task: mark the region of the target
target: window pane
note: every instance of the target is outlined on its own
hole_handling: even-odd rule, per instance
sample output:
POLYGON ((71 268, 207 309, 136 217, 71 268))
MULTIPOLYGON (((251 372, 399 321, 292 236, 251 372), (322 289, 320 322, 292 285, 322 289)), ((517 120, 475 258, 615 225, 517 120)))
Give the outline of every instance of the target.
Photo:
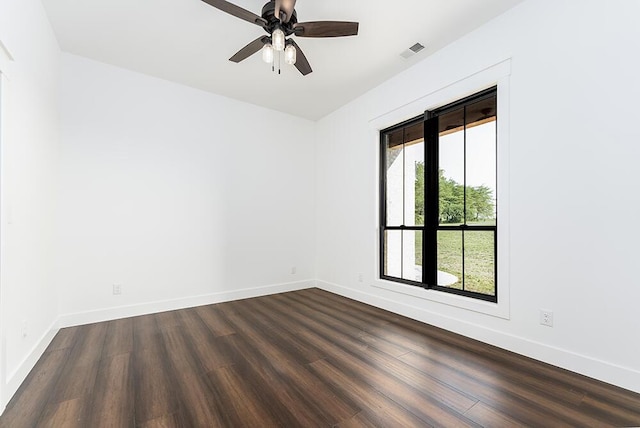
POLYGON ((438 231, 437 240, 437 249, 438 253, 437 260, 437 269, 438 285, 458 289, 462 289, 463 266, 462 257, 462 231, 438 231))
POLYGON ((465 290, 495 296, 495 235, 494 231, 464 231, 464 262, 465 274, 464 278, 465 290))
POLYGON ((403 130, 402 129, 386 135, 386 217, 387 218, 386 225, 391 226, 399 226, 403 224, 403 206, 404 200, 403 196, 404 188, 404 169, 403 130))
POLYGON ((402 278, 414 281, 422 282, 422 231, 403 231, 403 267, 402 278))
POLYGON ((466 198, 467 224, 481 224, 496 225, 496 184, 497 180, 496 165, 496 98, 492 97, 473 104, 467 107, 466 164, 466 198))
POLYGON ((405 204, 405 218, 404 225, 409 226, 420 226, 424 224, 424 140, 420 139, 419 141, 409 144, 405 146, 405 186, 404 190, 405 204))
POLYGON ((422 282, 422 231, 409 231, 389 230, 385 232, 383 274, 386 276, 401 278, 413 281, 422 282))
POLYGON ((439 219, 440 224, 461 224, 464 220, 464 109, 460 108, 439 117, 439 219))
POLYGON ((384 258, 383 273, 384 275, 398 278, 402 278, 402 231, 392 230, 394 231, 385 231, 384 238, 384 258))
POLYGON ((424 140, 423 123, 421 119, 419 122, 385 134, 386 168, 386 226, 415 226, 424 224, 424 140))

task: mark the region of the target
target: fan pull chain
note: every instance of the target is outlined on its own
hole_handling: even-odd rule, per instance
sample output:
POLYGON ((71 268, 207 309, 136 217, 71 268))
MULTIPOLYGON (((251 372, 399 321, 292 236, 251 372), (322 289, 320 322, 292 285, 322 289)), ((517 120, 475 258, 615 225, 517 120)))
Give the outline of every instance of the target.
POLYGON ((281 56, 282 52, 277 51, 277 54, 275 55, 273 60, 271 64, 272 72, 276 73, 276 62, 277 64, 277 72, 280 76, 281 72, 281 56), (277 60, 276 58, 277 55, 277 60))

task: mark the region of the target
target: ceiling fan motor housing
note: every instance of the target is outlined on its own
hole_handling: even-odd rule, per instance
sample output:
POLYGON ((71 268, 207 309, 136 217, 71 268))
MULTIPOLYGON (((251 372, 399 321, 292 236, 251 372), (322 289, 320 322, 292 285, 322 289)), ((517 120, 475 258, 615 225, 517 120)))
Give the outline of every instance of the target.
POLYGON ((276 28, 281 28, 287 37, 294 34, 294 27, 297 22, 297 14, 295 10, 292 13, 291 17, 289 21, 285 23, 280 21, 280 18, 275 16, 275 0, 272 0, 265 4, 262 10, 262 18, 266 20, 267 24, 264 29, 271 34, 276 28))

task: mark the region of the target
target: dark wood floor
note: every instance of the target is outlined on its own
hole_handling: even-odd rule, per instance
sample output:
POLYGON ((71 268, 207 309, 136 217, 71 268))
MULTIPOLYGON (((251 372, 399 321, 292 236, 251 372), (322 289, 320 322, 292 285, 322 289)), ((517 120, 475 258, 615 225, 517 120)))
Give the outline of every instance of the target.
POLYGON ((60 331, 0 418, 0 427, 266 427, 273 426, 296 427, 337 426, 342 427, 481 426, 499 427, 514 426, 640 426, 640 395, 607 385, 384 311, 316 289, 302 291, 64 329, 60 331))

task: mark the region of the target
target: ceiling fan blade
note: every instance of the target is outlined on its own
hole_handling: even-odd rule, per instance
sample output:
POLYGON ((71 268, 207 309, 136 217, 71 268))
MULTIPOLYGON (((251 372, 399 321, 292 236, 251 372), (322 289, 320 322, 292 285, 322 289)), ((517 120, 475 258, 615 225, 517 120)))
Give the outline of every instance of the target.
POLYGON ((275 0, 275 16, 279 18, 281 17, 281 11, 285 13, 286 17, 280 21, 287 23, 291 18, 295 8, 296 0, 275 0))
POLYGON ((268 25, 265 19, 249 11, 231 3, 227 1, 223 0, 201 0, 204 2, 222 11, 239 18, 262 27, 268 25))
POLYGON ((262 36, 251 42, 244 47, 228 60, 238 63, 246 59, 252 55, 258 52, 264 45, 268 38, 267 36, 262 36))
POLYGON ((353 36, 358 35, 359 23, 355 22, 329 21, 318 21, 314 22, 297 23, 294 27, 295 35, 299 37, 334 37, 353 36))
POLYGON ((306 57, 299 46, 294 40, 290 39, 291 44, 295 47, 297 52, 296 55, 297 56, 295 66, 300 72, 304 76, 308 75, 313 71, 306 57))

